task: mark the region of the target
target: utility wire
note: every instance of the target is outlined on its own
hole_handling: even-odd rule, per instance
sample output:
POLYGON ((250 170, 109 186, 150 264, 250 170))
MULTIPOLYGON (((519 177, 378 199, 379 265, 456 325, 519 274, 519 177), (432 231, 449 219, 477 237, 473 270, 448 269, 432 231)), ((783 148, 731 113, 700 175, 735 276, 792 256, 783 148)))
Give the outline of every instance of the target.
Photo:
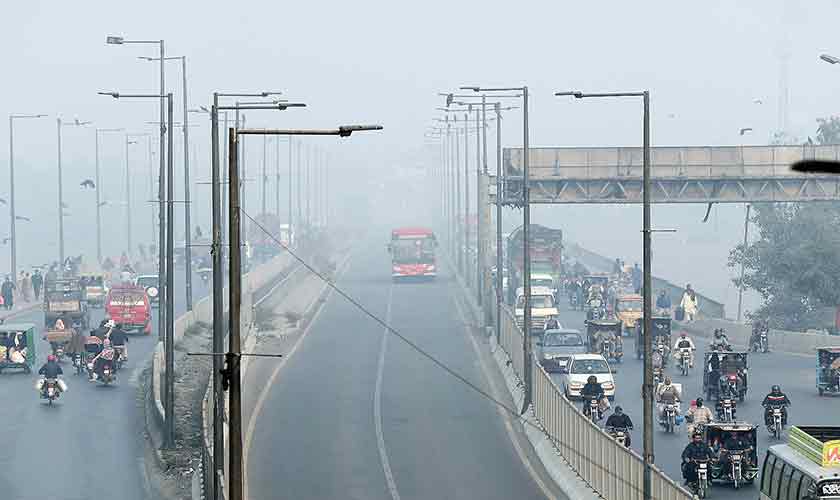
MULTIPOLYGON (((441 361, 399 332, 378 316, 370 311, 364 306, 315 269, 267 230, 263 225, 248 214, 245 210, 240 208, 241 212, 255 225, 279 246, 285 250, 304 267, 363 313, 382 326, 385 330, 394 335, 414 350, 453 377, 480 395, 517 418, 521 417, 518 410, 509 407, 441 361)), ((555 441, 560 441, 551 435, 544 429, 529 420, 523 419, 525 423, 545 433, 555 441)))

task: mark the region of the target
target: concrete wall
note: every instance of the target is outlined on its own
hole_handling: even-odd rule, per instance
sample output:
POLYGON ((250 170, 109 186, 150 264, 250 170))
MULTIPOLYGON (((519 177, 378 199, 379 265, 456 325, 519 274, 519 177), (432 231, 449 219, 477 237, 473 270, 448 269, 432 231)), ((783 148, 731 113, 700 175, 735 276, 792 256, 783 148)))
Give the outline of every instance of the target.
MULTIPOLYGON (((771 329, 769 335, 770 350, 775 351, 807 355, 815 354, 815 348, 825 346, 840 346, 840 337, 836 336, 771 329)), ((711 339, 716 328, 724 328, 731 343, 739 347, 747 348, 751 332, 751 325, 743 324, 721 320, 709 319, 682 324, 680 328, 689 332, 691 335, 706 339, 711 339)))

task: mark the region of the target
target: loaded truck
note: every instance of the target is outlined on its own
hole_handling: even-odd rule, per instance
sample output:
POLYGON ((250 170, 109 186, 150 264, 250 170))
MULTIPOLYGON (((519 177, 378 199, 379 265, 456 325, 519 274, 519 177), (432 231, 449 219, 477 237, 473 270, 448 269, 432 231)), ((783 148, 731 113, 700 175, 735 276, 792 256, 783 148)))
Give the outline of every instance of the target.
MULTIPOLYGON (((559 286, 562 272, 562 230, 535 224, 530 224, 530 277, 532 286, 549 286, 555 294, 559 286), (548 277, 553 281, 550 285, 546 282, 548 277)), ((507 265, 510 275, 509 293, 508 302, 512 304, 515 298, 511 292, 516 290, 524 285, 523 260, 523 225, 513 231, 507 239, 507 265)))

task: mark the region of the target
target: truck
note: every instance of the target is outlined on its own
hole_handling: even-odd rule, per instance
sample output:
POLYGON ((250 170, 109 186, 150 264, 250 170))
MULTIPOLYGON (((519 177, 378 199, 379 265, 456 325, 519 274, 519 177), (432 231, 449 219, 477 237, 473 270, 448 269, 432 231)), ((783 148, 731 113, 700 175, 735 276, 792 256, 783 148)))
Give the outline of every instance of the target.
MULTIPOLYGON (((552 287, 555 294, 559 286, 562 273, 562 253, 563 247, 562 230, 535 224, 530 224, 530 271, 532 279, 535 275, 550 275, 553 281, 552 287)), ((523 267, 524 263, 523 255, 523 225, 513 231, 507 239, 507 265, 510 275, 509 293, 524 285, 523 267)), ((509 296, 509 302, 512 303, 515 297, 509 296)))

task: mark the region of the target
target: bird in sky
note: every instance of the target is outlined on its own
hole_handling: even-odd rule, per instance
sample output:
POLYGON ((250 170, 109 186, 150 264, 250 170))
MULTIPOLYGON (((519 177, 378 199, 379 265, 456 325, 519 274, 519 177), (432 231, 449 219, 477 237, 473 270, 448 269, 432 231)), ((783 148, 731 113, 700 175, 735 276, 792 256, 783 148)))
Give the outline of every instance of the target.
POLYGON ((100 202, 98 206, 100 206, 98 207, 104 206, 108 204, 108 201, 107 200, 105 201, 100 202))
POLYGON ((95 184, 93 180, 89 179, 84 179, 80 184, 81 187, 86 188, 94 189, 95 188, 95 184))
POLYGON ((2 244, 6 244, 12 239, 9 237, 7 237, 2 239, 2 244))
POLYGON ((739 134, 740 136, 744 136, 746 132, 750 132, 754 130, 753 129, 749 127, 744 127, 746 128, 741 128, 739 134))
POLYGON ((754 98, 756 99, 753 99, 753 103, 758 104, 763 104, 763 103, 762 99, 758 98, 754 98))
POLYGON ((6 205, 7 203, 7 202, 4 198, 0 198, 0 204, 6 205))
POLYGON ((76 117, 74 121, 76 126, 81 126, 90 124, 93 122, 89 121, 82 122, 77 118, 76 117))

